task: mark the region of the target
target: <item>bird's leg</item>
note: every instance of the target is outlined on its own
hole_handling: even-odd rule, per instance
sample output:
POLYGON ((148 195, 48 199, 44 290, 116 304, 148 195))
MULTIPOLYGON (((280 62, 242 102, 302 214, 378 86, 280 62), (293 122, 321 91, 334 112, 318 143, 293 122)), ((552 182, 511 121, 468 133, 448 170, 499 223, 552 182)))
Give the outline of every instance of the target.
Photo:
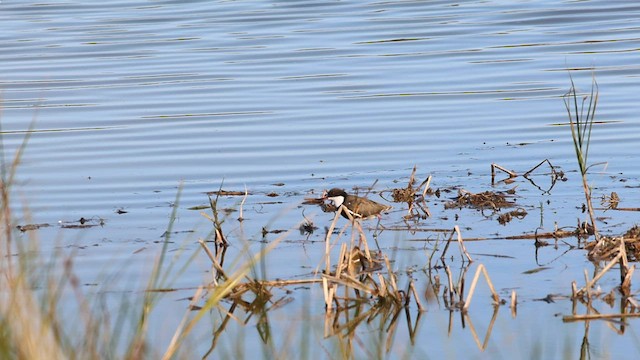
POLYGON ((378 220, 377 221, 376 226, 372 235, 374 239, 379 252, 381 253, 381 250, 378 241, 378 228, 380 224, 381 216, 379 215, 377 215, 378 220))

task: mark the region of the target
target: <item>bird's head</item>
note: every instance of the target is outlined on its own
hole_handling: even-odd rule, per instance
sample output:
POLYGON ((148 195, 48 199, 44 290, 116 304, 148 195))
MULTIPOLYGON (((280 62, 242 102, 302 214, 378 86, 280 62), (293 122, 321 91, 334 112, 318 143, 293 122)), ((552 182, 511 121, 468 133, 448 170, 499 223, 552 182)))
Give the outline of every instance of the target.
POLYGON ((347 195, 347 193, 342 189, 334 188, 325 192, 323 195, 323 199, 329 200, 333 202, 337 209, 338 208, 343 204, 347 195))

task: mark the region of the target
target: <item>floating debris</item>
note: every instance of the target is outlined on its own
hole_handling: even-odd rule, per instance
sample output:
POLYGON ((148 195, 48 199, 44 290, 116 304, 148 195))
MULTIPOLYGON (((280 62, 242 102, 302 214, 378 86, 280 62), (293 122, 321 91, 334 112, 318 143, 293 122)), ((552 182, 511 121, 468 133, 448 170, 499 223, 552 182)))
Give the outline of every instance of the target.
POLYGON ((220 190, 209 192, 207 192, 207 195, 226 196, 245 196, 245 194, 251 194, 244 191, 229 191, 220 189, 220 190))
POLYGON ((303 235, 310 235, 314 233, 314 231, 318 229, 319 228, 315 226, 313 222, 307 219, 307 220, 302 223, 299 227, 300 234, 303 235))
POLYGON ((487 191, 475 194, 462 189, 461 189, 456 199, 445 204, 445 209, 468 207, 481 210, 490 209, 497 211, 502 208, 506 208, 516 206, 515 202, 509 201, 508 196, 501 192, 497 192, 487 191))
POLYGON ((279 229, 269 230, 265 227, 263 227, 261 231, 263 237, 270 233, 273 234, 278 234, 287 232, 289 230, 283 229, 279 229))
MULTIPOLYGON (((428 176, 425 180, 416 187, 416 176, 417 166, 414 166, 406 188, 402 188, 392 189, 391 194, 394 202, 399 203, 406 203, 408 207, 407 215, 404 216, 405 219, 418 218, 424 219, 431 216, 431 214, 425 200, 425 195, 433 193, 429 187, 432 177, 428 176), (419 190, 423 188, 421 192, 419 190)), ((439 198, 439 193, 437 195, 439 198)))
POLYGON ((60 221, 59 223, 61 228, 68 229, 80 229, 89 228, 97 226, 105 226, 105 220, 101 218, 91 217, 93 218, 86 218, 82 217, 75 221, 60 221))
POLYGON ((51 226, 50 224, 46 223, 42 223, 40 224, 33 224, 17 225, 16 227, 19 231, 23 232, 36 230, 42 228, 51 226))
POLYGON ((593 241, 586 244, 585 249, 589 250, 588 254, 588 258, 593 261, 610 260, 619 255, 621 242, 623 242, 626 253, 626 257, 627 261, 640 261, 640 227, 635 225, 620 237, 611 237, 603 236, 597 241, 593 241))
POLYGON ((518 208, 518 209, 504 213, 503 213, 498 216, 498 220, 499 224, 504 225, 511 221, 514 217, 521 220, 525 218, 528 213, 522 208, 518 208))
POLYGON ((616 210, 618 207, 620 200, 620 198, 616 192, 611 192, 610 196, 603 195, 601 201, 602 206, 605 206, 607 211, 611 209, 616 210))
POLYGON ((397 189, 393 189, 392 192, 392 197, 394 202, 406 202, 406 203, 414 201, 416 193, 414 189, 412 188, 399 188, 397 189))
POLYGON ((208 205, 198 205, 194 206, 187 208, 187 210, 203 210, 208 209, 211 207, 208 205))
MULTIPOLYGON (((525 172, 522 176, 530 182, 534 186, 545 193, 549 193, 553 188, 558 180, 563 181, 568 181, 563 171, 558 169, 560 168, 553 165, 548 159, 544 159, 534 167, 525 172), (547 164, 549 168, 549 172, 543 174, 549 176, 550 180, 550 184, 547 188, 543 188, 536 184, 536 183, 531 176, 536 169, 540 168, 543 164, 547 164)), ((491 181, 492 185, 503 182, 503 183, 508 184, 514 182, 516 177, 520 176, 517 172, 513 171, 492 162, 491 167, 491 181), (508 175, 508 178, 496 182, 496 170, 502 171, 508 175)))

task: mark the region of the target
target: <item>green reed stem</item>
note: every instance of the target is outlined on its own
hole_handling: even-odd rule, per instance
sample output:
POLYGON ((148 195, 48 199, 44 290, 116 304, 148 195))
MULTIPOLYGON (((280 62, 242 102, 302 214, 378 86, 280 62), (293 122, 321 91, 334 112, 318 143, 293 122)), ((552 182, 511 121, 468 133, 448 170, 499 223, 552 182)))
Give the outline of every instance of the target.
POLYGON ((571 88, 563 97, 565 106, 569 120, 574 147, 582 179, 584 191, 591 223, 596 239, 598 236, 594 212, 591 199, 591 189, 588 184, 587 178, 589 146, 590 146, 592 130, 596 112, 599 95, 599 88, 594 75, 592 78, 592 83, 590 95, 584 97, 579 101, 576 86, 570 73, 571 88))

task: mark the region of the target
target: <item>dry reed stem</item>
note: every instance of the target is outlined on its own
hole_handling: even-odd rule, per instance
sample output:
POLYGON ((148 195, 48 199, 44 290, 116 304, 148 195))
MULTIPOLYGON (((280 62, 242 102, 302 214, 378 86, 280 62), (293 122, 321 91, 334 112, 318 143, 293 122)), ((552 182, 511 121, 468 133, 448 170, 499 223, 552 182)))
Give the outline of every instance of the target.
POLYGON ((512 290, 511 295, 510 307, 511 311, 512 317, 515 318, 517 314, 517 295, 515 290, 512 290))
POLYGON ((409 284, 410 289, 411 293, 413 293, 415 300, 416 298, 416 303, 419 311, 426 311, 426 308, 423 307, 421 303, 420 298, 415 287, 413 280, 411 280, 409 284))
POLYGON ((484 265, 480 264, 477 269, 471 284, 469 291, 463 307, 463 310, 467 311, 470 305, 480 274, 482 273, 492 294, 493 299, 494 301, 494 305, 500 305, 500 299, 496 291, 486 270, 484 265))
POLYGON ((328 230, 325 239, 325 269, 326 273, 330 273, 331 262, 330 261, 331 240, 332 234, 335 228, 338 218, 340 215, 340 210, 342 209, 338 209, 336 212, 328 230))
POLYGON ((382 274, 378 274, 379 283, 380 283, 378 296, 382 297, 386 297, 388 293, 386 282, 382 274))
MULTIPOLYGON (((317 278, 308 279, 288 280, 253 280, 248 278, 248 276, 244 276, 250 283, 240 283, 235 286, 232 290, 230 295, 237 296, 242 294, 248 291, 254 291, 247 286, 255 285, 261 287, 283 287, 295 285, 308 284, 321 283, 323 279, 317 278)), ((218 285, 215 284, 204 287, 209 290, 214 290, 218 285)))
POLYGON ((412 174, 411 172, 410 178, 408 182, 408 188, 412 188, 415 183, 415 176, 417 169, 417 165, 414 165, 413 169, 412 170, 412 174))
POLYGON ((242 200, 240 205, 239 216, 238 221, 242 221, 244 220, 243 213, 243 206, 248 196, 248 191, 246 185, 245 186, 245 192, 242 200))
POLYGON ((366 286, 356 279, 346 274, 342 274, 342 278, 338 278, 334 276, 323 274, 323 279, 330 281, 332 286, 338 285, 342 285, 348 287, 361 291, 371 294, 375 295, 374 291, 366 286))
POLYGON ((340 278, 333 276, 322 275, 335 284, 336 285, 341 285, 352 288, 355 290, 366 292, 372 294, 375 292, 356 278, 344 272, 340 278))
POLYGON ((216 241, 227 247, 228 243, 224 236, 221 224, 223 223, 219 220, 218 213, 217 204, 222 188, 223 183, 221 183, 219 190, 216 194, 215 201, 209 195, 209 204, 212 211, 212 217, 202 211, 201 214, 213 222, 216 236, 216 241))
POLYGON ((294 285, 318 283, 322 281, 321 279, 313 278, 311 279, 286 280, 270 280, 272 281, 264 280, 255 280, 263 286, 268 287, 281 287, 294 285))
MULTIPOLYGON (((199 239, 198 242, 201 246, 212 263, 212 265, 219 275, 223 277, 224 281, 225 280, 229 279, 224 270, 218 262, 215 257, 206 244, 202 239, 199 239)), ((217 285, 217 280, 215 274, 212 274, 214 284, 217 285)))
POLYGON ((407 210, 407 215, 405 215, 405 217, 406 219, 410 219, 412 216, 414 206, 414 202, 410 202, 408 207, 407 210))
POLYGON ((431 180, 432 180, 432 176, 430 174, 427 178, 420 186, 424 185, 423 191, 422 194, 423 198, 425 197, 428 190, 429 189, 431 180))
MULTIPOLYGON (((347 264, 351 263, 347 261, 347 248, 346 244, 343 243, 341 246, 338 264, 336 267, 336 271, 335 276, 340 279, 342 271, 343 267, 344 266, 340 266, 345 263, 346 260, 347 264)), ((348 267, 347 270, 349 270, 348 267)))
POLYGON ((400 300, 399 295, 397 284, 395 279, 395 275, 391 268, 389 259, 385 254, 384 257, 384 261, 386 265, 390 282, 393 290, 393 293, 398 300, 400 300))
POLYGON ((454 230, 446 230, 451 232, 448 240, 446 240, 446 243, 442 253, 440 257, 440 259, 444 259, 451 242, 452 242, 454 233, 455 233, 455 227, 454 230))
POLYGON ((619 267, 620 269, 620 278, 621 284, 623 283, 626 276, 626 274, 628 270, 628 260, 627 256, 625 240, 623 236, 619 241, 620 241, 619 249, 620 255, 619 267))
MULTIPOLYGON (((615 207, 617 208, 605 209, 607 210, 624 211, 633 211, 635 212, 640 211, 640 207, 615 207)), ((602 210, 602 208, 598 208, 601 210, 602 210)))
MULTIPOLYGON (((555 167, 551 163, 548 159, 544 159, 536 165, 524 173, 522 176, 529 181, 536 187, 541 190, 547 192, 551 190, 555 185, 556 181, 559 179, 564 179, 564 172, 557 172, 555 167), (549 189, 545 190, 538 186, 530 177, 531 173, 537 169, 544 164, 545 163, 549 164, 550 170, 551 184, 549 189)), ((510 176, 506 179, 500 180, 499 183, 501 182, 508 183, 513 182, 513 179, 519 176, 515 171, 509 170, 497 164, 493 163, 491 165, 491 184, 495 186, 496 182, 495 179, 496 173, 495 169, 501 170, 510 176)))
POLYGON ((453 284, 452 275, 451 271, 448 265, 445 268, 445 273, 446 271, 448 281, 449 289, 449 300, 452 304, 456 296, 455 295, 456 291, 453 284))
MULTIPOLYGON (((586 283, 585 287, 581 288, 577 293, 578 296, 582 295, 586 291, 590 299, 591 295, 590 290, 597 281, 608 271, 620 261, 621 257, 625 254, 624 250, 621 250, 590 282, 588 279, 588 275, 585 268, 585 279, 586 283)), ((624 243, 625 242, 621 241, 621 247, 624 248, 624 243)))
POLYGON ((216 237, 215 236, 216 242, 220 241, 220 243, 224 245, 227 244, 223 234, 222 231, 221 224, 219 224, 216 218, 211 216, 204 212, 200 212, 201 215, 211 221, 214 225, 214 229, 216 237))
MULTIPOLYGON (((419 201, 417 204, 420 208, 425 214, 426 216, 430 218, 432 216, 430 211, 427 205, 427 207, 422 206, 422 205, 419 201)), ((423 198, 422 202, 426 204, 426 203, 423 198)))
POLYGON ((456 225, 455 224, 454 229, 457 234, 457 240, 460 246, 461 250, 461 251, 467 258, 469 262, 470 263, 474 261, 468 253, 464 244, 460 230, 458 225, 456 225))
MULTIPOLYGON (((588 270, 584 269, 584 273, 585 283, 586 284, 584 289, 587 295, 587 300, 590 304, 592 294, 591 293, 591 284, 589 280, 589 276, 587 271, 588 270)), ((602 274, 604 274, 604 272, 599 273, 602 274)))
POLYGON ((622 282, 620 287, 622 292, 626 297, 630 296, 631 281, 633 274, 635 270, 635 265, 632 265, 627 271, 625 276, 622 282))
POLYGON ((513 171, 507 169, 497 164, 493 163, 491 165, 491 172, 492 182, 495 177, 496 173, 495 169, 501 170, 509 175, 509 178, 514 178, 518 176, 518 174, 513 171))
MULTIPOLYGON (((573 297, 571 300, 572 308, 571 313, 575 315, 577 312, 578 300, 580 299, 577 297, 573 297)), ((575 281, 572 282, 575 283, 575 281)))
POLYGON ((357 229, 359 233, 360 237, 360 243, 364 244, 365 253, 367 257, 367 258, 371 263, 372 259, 368 244, 366 237, 360 223, 358 221, 354 220, 353 219, 352 226, 357 224, 357 229))
MULTIPOLYGON (((506 236, 484 237, 469 237, 464 239, 465 242, 493 240, 533 240, 537 238, 540 239, 550 239, 570 237, 576 237, 576 231, 572 231, 556 230, 558 231, 533 234, 529 234, 506 236)), ((415 233, 421 232, 446 233, 454 234, 456 232, 452 229, 434 228, 410 228, 405 226, 403 227, 385 227, 385 231, 405 231, 409 230, 415 233)), ((451 236, 449 240, 445 240, 447 243, 453 240, 453 236, 451 236)), ((427 239, 424 241, 428 241, 432 239, 427 239)))
POLYGON ((571 315, 563 316, 563 322, 581 321, 588 320, 598 320, 619 319, 640 317, 640 313, 618 313, 616 314, 593 314, 575 315, 571 315))
MULTIPOLYGON (((349 224, 345 224, 345 225, 336 236, 336 240, 332 245, 331 240, 331 234, 333 233, 335 226, 329 228, 330 232, 328 231, 325 237, 325 251, 323 259, 320 260, 320 262, 314 271, 314 275, 318 275, 320 272, 320 267, 324 259, 325 264, 325 268, 324 272, 330 274, 331 272, 331 248, 335 247, 335 242, 337 242, 342 236, 347 228, 349 224)), ((334 221, 338 220, 334 217, 334 221)))
POLYGON ((545 159, 532 168, 522 175, 525 177, 528 177, 531 173, 541 166, 546 162, 550 167, 552 171, 552 173, 555 173, 554 167, 548 159, 545 159))
POLYGON ((331 312, 332 310, 333 295, 330 290, 329 287, 328 280, 327 278, 323 276, 322 278, 322 282, 324 298, 327 312, 331 312))

